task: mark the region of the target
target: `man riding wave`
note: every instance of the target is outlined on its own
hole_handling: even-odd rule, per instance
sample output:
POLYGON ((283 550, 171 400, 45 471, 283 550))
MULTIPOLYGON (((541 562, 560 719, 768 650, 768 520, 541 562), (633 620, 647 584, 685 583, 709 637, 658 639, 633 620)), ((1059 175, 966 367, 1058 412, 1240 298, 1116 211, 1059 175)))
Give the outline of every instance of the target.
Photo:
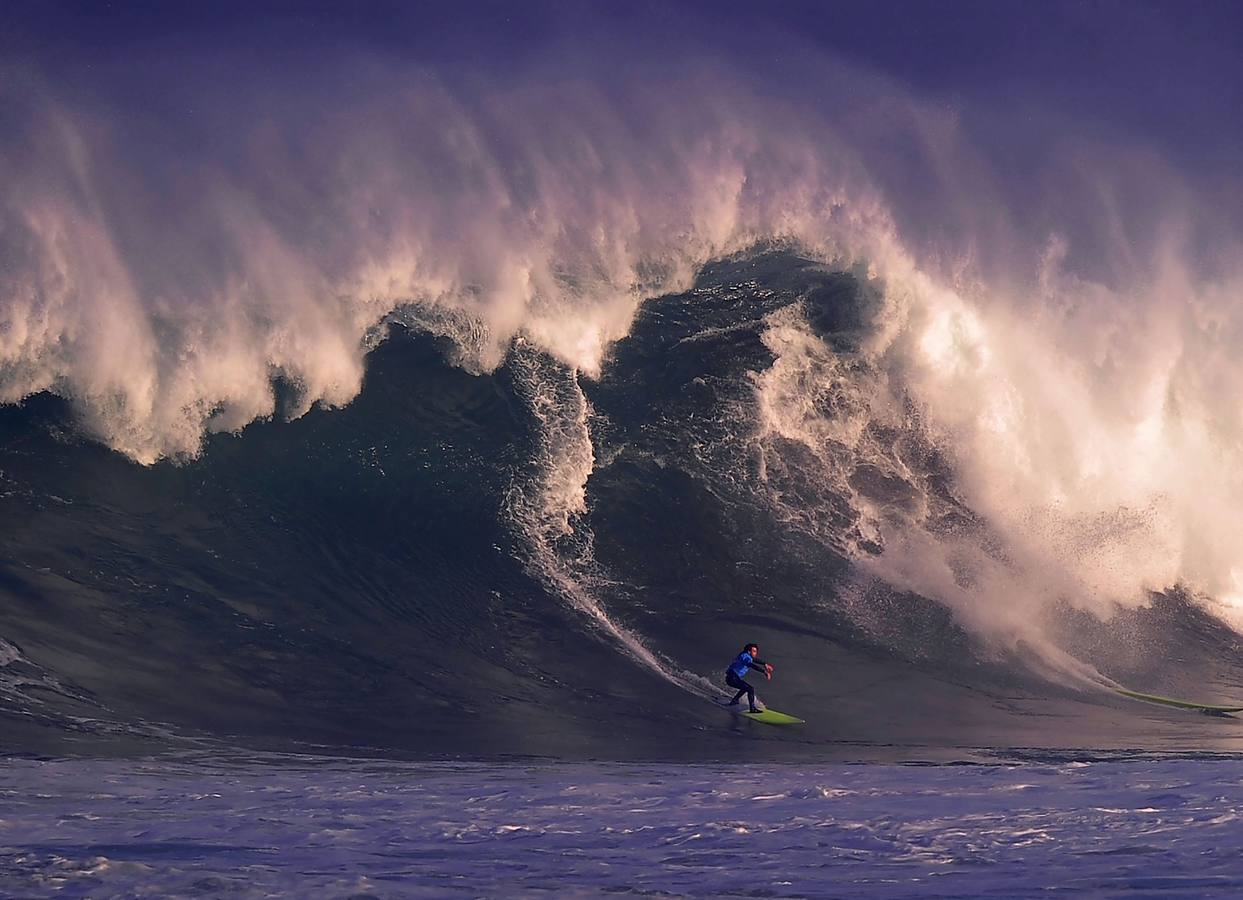
POLYGON ((729 703, 730 706, 737 705, 744 692, 748 697, 750 712, 755 713, 761 711, 756 707, 755 688, 742 678, 752 669, 763 672, 767 678, 771 679, 774 667, 758 658, 759 647, 756 643, 748 643, 725 671, 725 680, 727 685, 737 689, 737 693, 729 703))

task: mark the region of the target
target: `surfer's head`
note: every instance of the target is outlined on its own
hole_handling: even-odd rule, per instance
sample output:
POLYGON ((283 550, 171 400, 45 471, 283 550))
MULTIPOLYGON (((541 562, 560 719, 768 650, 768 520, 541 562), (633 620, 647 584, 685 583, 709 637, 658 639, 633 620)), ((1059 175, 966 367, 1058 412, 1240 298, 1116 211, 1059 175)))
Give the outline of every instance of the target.
POLYGON ((758 645, 754 643, 749 643, 745 645, 744 644, 743 653, 749 653, 753 656, 758 656, 758 645))

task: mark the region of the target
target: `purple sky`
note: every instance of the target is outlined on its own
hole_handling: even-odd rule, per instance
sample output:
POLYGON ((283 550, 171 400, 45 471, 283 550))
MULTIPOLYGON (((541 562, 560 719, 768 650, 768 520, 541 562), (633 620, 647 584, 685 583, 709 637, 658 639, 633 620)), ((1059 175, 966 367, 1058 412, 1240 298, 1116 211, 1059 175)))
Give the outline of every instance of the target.
MULTIPOLYGON (((914 0, 876 4, 829 2, 642 2, 621 4, 324 2, 176 4, 149 2, 44 3, 37 0, 14 0, 0 7, 0 51, 6 59, 23 59, 55 79, 78 80, 90 64, 162 47, 173 55, 187 48, 257 57, 277 66, 282 57, 344 44, 433 66, 457 65, 486 70, 526 65, 547 55, 551 47, 610 48, 609 58, 673 59, 701 54, 724 58, 748 73, 770 77, 818 51, 880 70, 923 95, 940 96, 965 108, 1056 109, 1091 127, 1124 132, 1189 165, 1228 166, 1243 153, 1243 69, 1237 36, 1243 32, 1243 6, 1223 0, 1153 3, 1136 0, 1087 0, 1031 3, 1018 0, 914 0)), ((784 86, 795 95, 807 88, 791 76, 784 86)))

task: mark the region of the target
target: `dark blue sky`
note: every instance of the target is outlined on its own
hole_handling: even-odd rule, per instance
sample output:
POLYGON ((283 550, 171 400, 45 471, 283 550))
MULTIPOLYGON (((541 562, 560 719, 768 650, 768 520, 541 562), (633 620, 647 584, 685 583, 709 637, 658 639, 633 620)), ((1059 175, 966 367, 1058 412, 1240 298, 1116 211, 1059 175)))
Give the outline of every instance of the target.
POLYGON ((312 2, 177 4, 148 0, 46 3, 41 0, 9 0, 0 10, 5 55, 35 56, 52 65, 66 57, 117 53, 135 45, 176 36, 206 46, 241 46, 268 51, 347 40, 430 60, 476 55, 478 61, 539 52, 549 36, 630 42, 639 54, 650 40, 663 48, 684 44, 744 53, 768 32, 785 32, 932 90, 972 92, 990 88, 1022 87, 1111 98, 1137 110, 1148 103, 1162 109, 1176 97, 1185 102, 1187 115, 1226 100, 1239 102, 1241 65, 1238 40, 1243 24, 1243 5, 1222 0, 1153 3, 1140 0, 1080 0, 1032 3, 1021 0, 913 0, 877 4, 788 0, 770 3, 733 2, 529 3, 312 2))
POLYGON ((978 105, 1011 110, 1054 109, 1094 126, 1124 131, 1184 163, 1228 167, 1243 154, 1243 57, 1239 52, 1243 4, 1219 0, 1160 3, 1120 0, 1032 3, 1019 0, 908 0, 888 3, 792 2, 645 2, 602 4, 562 3, 242 3, 174 4, 159 2, 46 3, 41 0, 11 0, 0 7, 3 56, 32 63, 50 77, 74 78, 80 66, 163 45, 173 55, 187 48, 255 56, 270 60, 344 44, 434 65, 455 64, 486 69, 522 66, 547 56, 550 47, 574 47, 590 55, 594 46, 608 46, 611 60, 711 53, 755 72, 799 63, 798 57, 823 52, 884 72, 925 96, 942 97, 969 110, 978 105))

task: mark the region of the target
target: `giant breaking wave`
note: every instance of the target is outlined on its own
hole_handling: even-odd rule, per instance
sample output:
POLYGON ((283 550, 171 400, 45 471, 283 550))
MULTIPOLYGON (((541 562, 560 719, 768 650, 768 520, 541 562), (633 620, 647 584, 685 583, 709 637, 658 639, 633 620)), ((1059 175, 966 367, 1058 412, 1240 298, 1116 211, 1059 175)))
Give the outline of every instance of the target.
POLYGON ((547 61, 506 82, 468 81, 341 53, 288 74, 258 67, 245 97, 215 89, 212 67, 133 85, 119 68, 90 88, 13 67, 0 101, 11 128, 0 150, 9 178, 0 190, 0 396, 5 402, 5 554, 0 666, 10 716, 55 730, 135 734, 171 723, 202 731, 459 749, 511 744, 516 752, 595 752, 598 704, 692 710, 742 631, 781 642, 803 668, 788 687, 840 734, 869 717, 826 711, 825 679, 872 685, 878 707, 931 678, 920 723, 858 726, 860 740, 973 735, 990 697, 1022 695, 1005 740, 1033 740, 1041 732, 1022 705, 1061 697, 1059 713, 1085 728, 1115 679, 1175 682, 1203 694, 1235 683, 1210 651, 1231 644, 1243 567, 1230 525, 1243 497, 1238 361, 1228 352, 1240 334, 1238 242, 1228 235, 1208 254, 1202 188, 1152 159, 1120 164, 1103 145, 1042 159, 1039 199, 988 175, 988 152, 947 112, 871 75, 825 60, 808 73, 822 88, 813 106, 707 61, 606 76, 547 61), (1196 663, 1168 672, 1152 661, 1154 647, 1197 646, 1196 663), (545 695, 561 696, 559 712, 530 711, 545 695), (416 728, 407 715, 423 706, 437 713, 416 728), (184 665, 190 696, 171 684, 184 665))

